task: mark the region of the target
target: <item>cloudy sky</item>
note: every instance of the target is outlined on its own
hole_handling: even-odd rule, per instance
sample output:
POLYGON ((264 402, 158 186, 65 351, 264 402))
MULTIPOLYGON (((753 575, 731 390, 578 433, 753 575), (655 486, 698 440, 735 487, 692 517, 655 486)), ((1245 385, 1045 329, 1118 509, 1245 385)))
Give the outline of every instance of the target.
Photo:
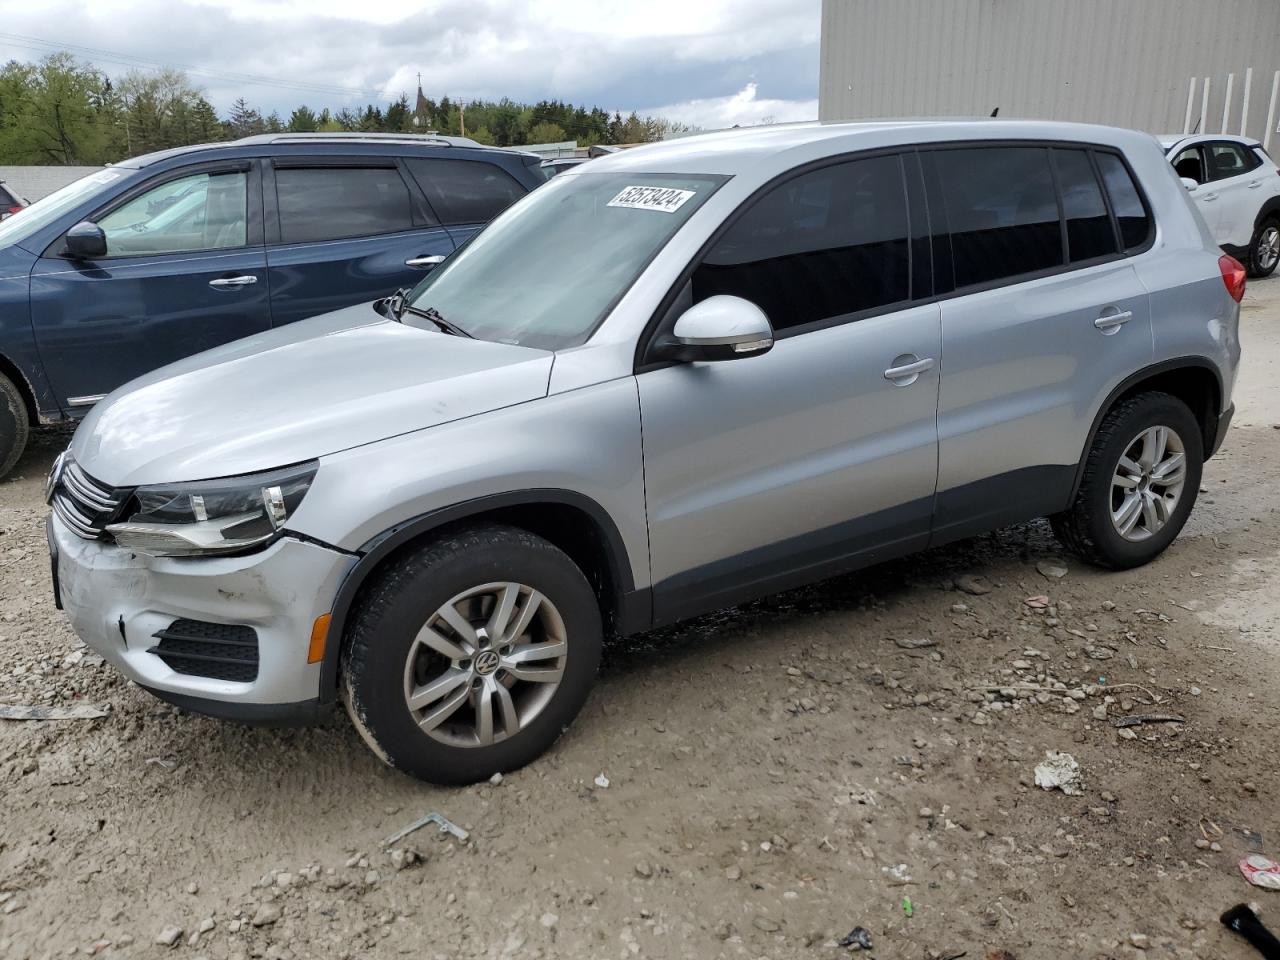
POLYGON ((708 128, 772 120, 816 119, 820 0, 650 0, 644 3, 607 0, 99 0, 0 0, 0 58, 35 59, 54 47, 68 49, 113 75, 134 66, 161 63, 184 67, 220 111, 241 95, 260 110, 284 114, 304 101, 315 109, 386 101, 415 88, 420 71, 427 95, 528 101, 549 98, 667 117, 708 128))

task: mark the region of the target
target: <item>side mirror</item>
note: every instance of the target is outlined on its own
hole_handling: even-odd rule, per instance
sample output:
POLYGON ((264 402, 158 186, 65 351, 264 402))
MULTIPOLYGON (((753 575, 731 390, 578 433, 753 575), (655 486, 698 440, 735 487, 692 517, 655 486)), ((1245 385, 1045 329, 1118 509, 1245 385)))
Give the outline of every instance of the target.
POLYGON ((685 311, 677 320, 671 335, 663 339, 656 348, 660 359, 688 362, 729 360, 763 354, 772 348, 774 341, 772 327, 764 312, 756 305, 744 299, 728 295, 717 295, 704 300, 685 311))
POLYGON ((1190 192, 1196 190, 1200 186, 1199 182, 1192 178, 1186 177, 1181 177, 1180 180, 1186 190, 1190 192))
POLYGON ((99 225, 91 221, 83 221, 71 227, 66 233, 65 254, 74 259, 92 259, 107 256, 107 242, 105 233, 99 225))

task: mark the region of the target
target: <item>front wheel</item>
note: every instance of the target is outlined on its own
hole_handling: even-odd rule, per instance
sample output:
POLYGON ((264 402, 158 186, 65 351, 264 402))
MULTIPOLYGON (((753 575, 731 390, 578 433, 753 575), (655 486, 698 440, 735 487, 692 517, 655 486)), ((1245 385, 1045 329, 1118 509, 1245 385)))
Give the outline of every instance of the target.
POLYGON ((1084 560, 1109 569, 1125 569, 1145 564, 1165 550, 1184 526, 1197 496, 1203 465, 1203 443, 1199 425, 1185 404, 1169 394, 1154 391, 1133 396, 1116 405, 1104 418, 1087 454, 1084 474, 1074 502, 1068 510, 1049 518, 1056 537, 1084 560))
POLYGON ((1248 274, 1254 278, 1265 278, 1274 272, 1280 262, 1280 218, 1272 217, 1259 226, 1251 243, 1248 253, 1248 274))
POLYGON ((0 373, 0 478, 2 478, 16 465, 24 450, 28 439, 30 424, 26 407, 21 394, 15 384, 4 375, 0 373))
POLYGON ((495 524, 453 531, 389 565, 363 594, 354 611, 344 655, 343 690, 348 713, 366 743, 389 764, 415 777, 438 784, 465 784, 525 765, 545 751, 579 712, 596 677, 602 646, 602 624, 597 599, 582 572, 567 555, 548 542, 525 531, 495 524))

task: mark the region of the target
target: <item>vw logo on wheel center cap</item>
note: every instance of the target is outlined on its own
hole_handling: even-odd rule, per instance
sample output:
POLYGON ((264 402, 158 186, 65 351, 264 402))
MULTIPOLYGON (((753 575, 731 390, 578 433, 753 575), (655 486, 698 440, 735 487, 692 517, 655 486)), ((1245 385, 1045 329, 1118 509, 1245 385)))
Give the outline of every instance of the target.
POLYGON ((498 667, 500 662, 498 654, 490 650, 481 652, 477 654, 474 660, 474 666, 476 673, 482 676, 486 676, 493 673, 498 667))

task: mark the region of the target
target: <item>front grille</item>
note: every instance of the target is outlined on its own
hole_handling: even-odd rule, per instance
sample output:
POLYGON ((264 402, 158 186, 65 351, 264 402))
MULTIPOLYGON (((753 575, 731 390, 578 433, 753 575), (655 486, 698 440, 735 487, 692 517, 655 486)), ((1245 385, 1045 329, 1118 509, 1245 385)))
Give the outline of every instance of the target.
POLYGON ((258 638, 253 628, 243 625, 227 625, 180 618, 153 636, 161 641, 147 651, 159 657, 176 673, 239 682, 251 682, 257 678, 259 661, 258 638))
POLYGON ((68 457, 56 481, 50 501, 54 511, 73 532, 85 539, 102 539, 105 526, 117 519, 131 491, 113 488, 93 479, 68 457))

